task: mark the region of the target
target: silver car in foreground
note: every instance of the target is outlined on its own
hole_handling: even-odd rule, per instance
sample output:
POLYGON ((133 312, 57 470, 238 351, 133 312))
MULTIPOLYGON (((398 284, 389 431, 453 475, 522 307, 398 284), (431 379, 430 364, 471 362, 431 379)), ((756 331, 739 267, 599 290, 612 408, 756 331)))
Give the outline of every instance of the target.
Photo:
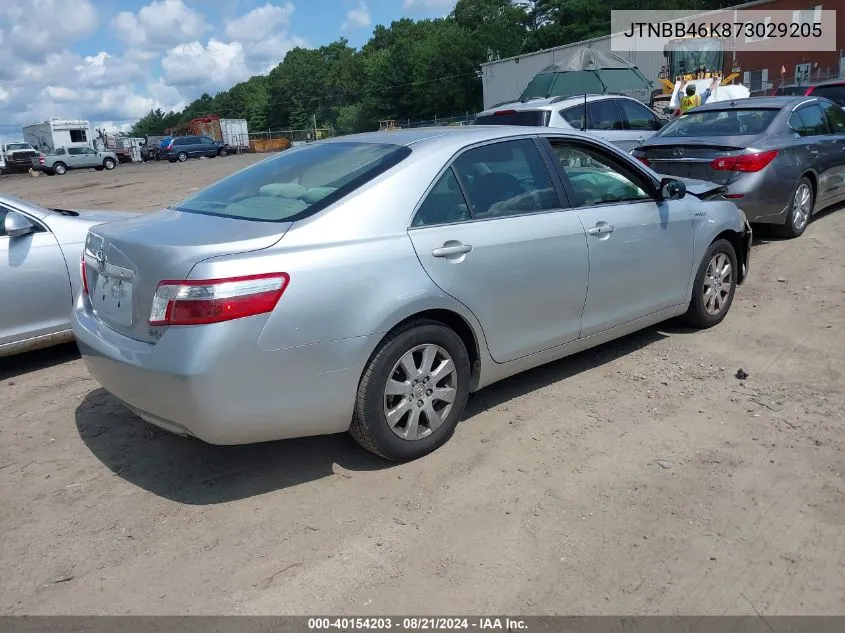
POLYGON ((747 275, 751 233, 743 214, 711 184, 664 179, 611 144, 582 135, 543 128, 474 126, 377 132, 328 140, 280 153, 231 176, 158 213, 90 229, 84 256, 85 288, 74 307, 74 327, 85 362, 95 378, 140 417, 162 428, 217 444, 246 443, 348 431, 366 448, 393 461, 412 459, 434 450, 451 436, 466 407, 468 394, 509 376, 682 314, 696 327, 714 326, 727 315, 736 287, 747 275))
POLYGON ((0 195, 0 357, 6 356, 73 340, 71 314, 74 301, 80 290, 80 259, 88 229, 93 225, 133 217, 130 213, 48 209, 5 195, 0 195))

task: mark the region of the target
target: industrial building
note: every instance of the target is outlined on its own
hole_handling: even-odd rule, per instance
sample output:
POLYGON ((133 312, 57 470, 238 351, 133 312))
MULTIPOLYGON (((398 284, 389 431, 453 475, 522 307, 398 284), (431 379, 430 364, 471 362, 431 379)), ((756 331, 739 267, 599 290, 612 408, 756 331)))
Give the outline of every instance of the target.
MULTIPOLYGON (((795 21, 811 20, 822 10, 840 9, 836 12, 836 51, 798 53, 783 51, 773 51, 761 44, 755 52, 753 43, 745 43, 742 51, 730 50, 731 66, 740 69, 740 81, 752 91, 776 87, 781 84, 808 83, 845 75, 845 13, 839 0, 759 0, 730 8, 721 12, 749 9, 793 12, 795 21)), ((663 51, 637 50, 637 39, 631 40, 631 50, 611 50, 611 35, 602 37, 482 64, 483 99, 485 110, 503 102, 516 100, 534 76, 548 66, 569 59, 586 47, 613 53, 628 60, 658 87, 658 80, 666 63, 663 51)), ((690 18, 694 23, 697 18, 712 20, 713 12, 690 18)), ((633 96, 648 103, 650 94, 632 94, 633 96)))

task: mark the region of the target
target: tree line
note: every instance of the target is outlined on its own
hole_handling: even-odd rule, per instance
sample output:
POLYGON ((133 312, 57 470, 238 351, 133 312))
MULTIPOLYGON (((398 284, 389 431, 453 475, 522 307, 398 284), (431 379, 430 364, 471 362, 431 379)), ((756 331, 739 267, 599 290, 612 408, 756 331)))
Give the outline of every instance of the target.
MULTIPOLYGON (((376 26, 368 42, 357 50, 343 38, 315 49, 295 48, 267 75, 255 76, 213 96, 205 93, 180 112, 152 110, 132 127, 132 136, 163 134, 165 129, 186 123, 193 118, 215 114, 223 118, 246 118, 251 131, 313 128, 315 117, 318 127, 333 127, 339 134, 377 129, 379 120, 419 120, 478 111, 482 106, 481 63, 509 57, 609 34, 611 10, 640 9, 643 0, 460 0, 446 18, 418 20, 400 19, 387 26, 376 26)), ((710 10, 738 3, 728 0, 650 0, 648 9, 710 10)))

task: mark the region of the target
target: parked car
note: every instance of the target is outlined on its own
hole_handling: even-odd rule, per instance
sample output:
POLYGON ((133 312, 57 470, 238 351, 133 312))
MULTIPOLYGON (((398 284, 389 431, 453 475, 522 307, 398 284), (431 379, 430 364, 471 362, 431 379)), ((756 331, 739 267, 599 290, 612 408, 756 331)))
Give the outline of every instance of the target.
POLYGON ((713 327, 726 317, 737 287, 747 276, 751 231, 741 211, 712 184, 661 177, 615 146, 578 132, 517 127, 471 126, 374 132, 321 141, 278 154, 214 184, 170 208, 134 220, 91 228, 83 260, 84 286, 72 316, 80 350, 93 377, 143 419, 168 430, 216 444, 234 444, 349 431, 363 447, 392 460, 414 459, 437 448, 451 436, 466 407, 468 394, 504 378, 679 315, 696 327, 713 327))
POLYGON ((94 211, 76 211, 44 208, 6 195, 0 195, 0 292, 3 308, 0 312, 0 356, 7 356, 21 352, 72 340, 73 336, 70 320, 72 305, 80 290, 80 260, 87 230, 95 224, 133 217, 130 213, 94 211))
POLYGON ((207 136, 183 136, 170 138, 160 150, 159 157, 174 162, 183 162, 190 158, 225 156, 228 154, 228 146, 207 136))
POLYGON ((836 103, 845 109, 845 78, 841 78, 824 82, 811 87, 806 91, 805 96, 813 96, 822 98, 826 98, 836 103))
POLYGON ((32 169, 54 175, 64 175, 69 169, 79 169, 92 168, 98 170, 113 170, 118 163, 117 155, 110 151, 98 151, 88 147, 59 147, 48 153, 41 153, 32 158, 32 169))
POLYGON ((812 97, 762 97, 703 105, 674 121, 632 153, 662 174, 707 180, 727 186, 726 197, 735 201, 743 210, 751 222, 772 224, 782 236, 794 238, 801 235, 815 211, 845 200, 845 111, 829 100, 812 97))
POLYGON ((585 130, 600 138, 611 142, 627 151, 644 142, 665 125, 665 118, 635 99, 620 95, 584 95, 576 97, 557 97, 506 104, 479 113, 474 120, 474 125, 506 125, 537 126, 575 130, 585 130))

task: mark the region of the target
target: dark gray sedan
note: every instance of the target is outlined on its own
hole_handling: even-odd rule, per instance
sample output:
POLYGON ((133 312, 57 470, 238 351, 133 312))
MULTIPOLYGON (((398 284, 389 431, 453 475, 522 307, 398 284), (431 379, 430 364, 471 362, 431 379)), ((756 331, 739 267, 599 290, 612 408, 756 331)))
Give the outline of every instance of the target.
POLYGON ((845 110, 827 99, 812 97, 762 97, 706 104, 676 119, 631 153, 659 173, 709 181, 727 186, 725 197, 733 200, 745 213, 750 222, 772 224, 784 237, 798 237, 803 233, 812 215, 818 210, 845 200, 845 110))

